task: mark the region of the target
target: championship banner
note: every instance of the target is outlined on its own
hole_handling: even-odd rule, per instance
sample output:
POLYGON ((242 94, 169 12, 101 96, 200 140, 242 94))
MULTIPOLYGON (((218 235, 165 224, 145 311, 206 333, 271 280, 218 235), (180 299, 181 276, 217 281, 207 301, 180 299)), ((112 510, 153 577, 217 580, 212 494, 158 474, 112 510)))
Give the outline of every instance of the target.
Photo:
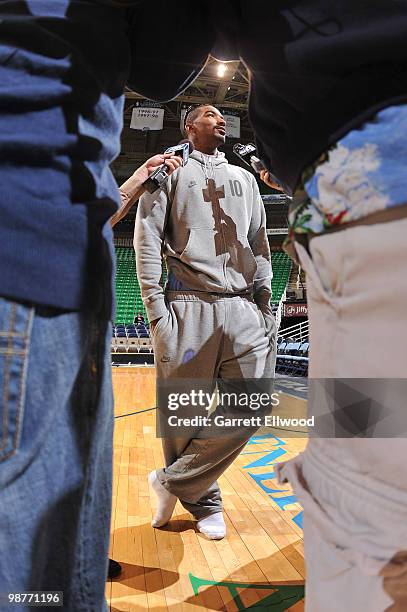
POLYGON ((132 109, 132 116, 129 128, 141 130, 163 130, 164 109, 160 108, 154 108, 137 106, 132 109))
POLYGON ((232 138, 240 138, 240 116, 224 114, 224 118, 226 122, 226 136, 232 138))

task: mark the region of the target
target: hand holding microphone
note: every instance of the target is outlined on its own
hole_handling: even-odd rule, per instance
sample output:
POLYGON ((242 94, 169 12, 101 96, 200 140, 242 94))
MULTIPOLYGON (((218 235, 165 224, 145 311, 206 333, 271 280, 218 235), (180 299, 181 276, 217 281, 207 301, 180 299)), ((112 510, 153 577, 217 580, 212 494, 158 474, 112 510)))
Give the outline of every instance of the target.
MULTIPOLYGON (((150 158, 136 170, 133 174, 119 189, 121 201, 121 205, 115 214, 111 217, 110 222, 111 226, 113 227, 126 216, 129 211, 138 198, 143 194, 146 189, 146 185, 151 177, 158 174, 161 174, 165 168, 165 179, 186 162, 175 152, 168 151, 163 154, 159 154, 150 158)), ((158 188, 153 183, 154 187, 153 192, 158 188)))
POLYGON ((168 169, 168 176, 178 168, 183 165, 183 159, 178 155, 171 153, 164 153, 162 154, 158 154, 148 159, 138 170, 140 180, 144 184, 151 174, 152 174, 164 166, 168 169))
POLYGON ((265 184, 274 189, 281 191, 285 191, 284 187, 279 182, 265 166, 261 160, 257 156, 257 150, 254 144, 250 143, 246 145, 238 143, 233 146, 233 152, 246 164, 252 167, 256 173, 259 173, 261 179, 265 184))
POLYGON ((270 174, 268 170, 264 169, 263 168, 260 172, 260 179, 268 186, 276 190, 282 191, 283 192, 284 190, 280 184, 274 181, 270 178, 270 174))
POLYGON ((181 160, 181 164, 177 163, 177 168, 180 165, 185 166, 189 160, 189 155, 194 149, 192 142, 186 139, 182 140, 176 145, 167 149, 161 157, 170 156, 164 162, 149 175, 143 183, 144 188, 150 193, 153 193, 163 185, 170 175, 176 168, 174 168, 174 160, 181 160), (169 163, 170 159, 172 163, 169 163))

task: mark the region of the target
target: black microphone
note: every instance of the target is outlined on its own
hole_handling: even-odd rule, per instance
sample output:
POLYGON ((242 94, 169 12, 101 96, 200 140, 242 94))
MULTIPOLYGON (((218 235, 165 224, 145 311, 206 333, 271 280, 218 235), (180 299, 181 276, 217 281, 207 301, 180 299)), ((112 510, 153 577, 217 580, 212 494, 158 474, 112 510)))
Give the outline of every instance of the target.
MULTIPOLYGON (((153 193, 162 186, 164 182, 168 179, 169 173, 169 167, 164 163, 151 173, 151 175, 142 184, 149 193, 153 193)), ((188 161, 190 153, 194 150, 194 145, 189 139, 183 139, 176 145, 165 150, 165 154, 171 153, 171 154, 182 157, 183 162, 182 166, 186 165, 188 161)))
POLYGON ((281 183, 270 171, 257 156, 257 150, 254 144, 250 143, 246 145, 240 144, 242 143, 238 143, 233 146, 233 151, 244 163, 248 165, 254 169, 256 173, 260 173, 262 170, 266 170, 269 174, 270 179, 277 184, 281 186, 284 191, 287 191, 281 183))

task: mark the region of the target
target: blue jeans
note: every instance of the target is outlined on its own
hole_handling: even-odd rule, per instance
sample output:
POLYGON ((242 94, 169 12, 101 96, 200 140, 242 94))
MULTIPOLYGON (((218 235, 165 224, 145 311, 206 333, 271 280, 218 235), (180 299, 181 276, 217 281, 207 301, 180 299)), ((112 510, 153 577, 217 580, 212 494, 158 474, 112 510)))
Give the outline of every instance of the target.
MULTIPOLYGON (((64 610, 71 612, 100 612, 106 609, 104 594, 108 554, 111 501, 113 410, 110 361, 111 330, 108 322, 99 320, 93 315, 75 312, 68 313, 26 305, 0 298, 0 594, 37 590, 64 591, 64 610)), ((0 600, 0 611, 27 610, 29 605, 10 606, 7 600, 0 600)))

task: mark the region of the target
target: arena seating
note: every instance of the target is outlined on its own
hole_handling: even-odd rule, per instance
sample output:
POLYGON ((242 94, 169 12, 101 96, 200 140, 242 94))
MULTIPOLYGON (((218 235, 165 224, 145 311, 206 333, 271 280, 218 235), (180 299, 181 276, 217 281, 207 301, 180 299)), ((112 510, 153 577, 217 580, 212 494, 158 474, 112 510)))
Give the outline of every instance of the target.
MULTIPOLYGON (((117 268, 116 275, 116 324, 128 325, 133 323, 135 314, 140 312, 147 322, 148 319, 146 311, 142 300, 140 287, 137 279, 134 249, 129 247, 116 247, 117 268)), ((163 266, 163 271, 162 282, 165 282, 167 275, 165 268, 163 266)))
MULTIPOLYGON (((147 322, 147 316, 145 308, 141 298, 141 293, 136 274, 135 256, 133 248, 127 247, 116 247, 117 264, 116 281, 116 302, 117 306, 116 319, 116 324, 129 324, 133 323, 135 313, 141 312, 147 322)), ((272 300, 273 304, 278 304, 284 292, 289 278, 291 267, 291 260, 283 251, 273 251, 272 256, 273 277, 272 284, 272 300)), ((166 283, 167 273, 164 263, 163 265, 162 284, 166 283)))
POLYGON ((273 271, 272 288, 272 304, 278 304, 284 292, 288 282, 291 270, 292 262, 288 255, 282 251, 272 251, 272 267, 273 271))
POLYGON ((135 257, 134 250, 130 248, 116 247, 117 266, 116 279, 116 323, 127 324, 133 323, 135 312, 141 312, 146 319, 145 309, 141 299, 140 288, 137 279, 135 269, 135 257))
POLYGON ((152 348, 149 328, 149 324, 138 323, 126 325, 122 324, 118 324, 113 327, 112 350, 114 352, 134 352, 138 353, 143 352, 152 352, 152 348))
MULTIPOLYGON (((117 306, 116 323, 113 330, 112 352, 123 352, 148 353, 152 352, 152 348, 147 315, 141 297, 141 293, 137 278, 134 249, 130 247, 116 247, 117 262, 116 285, 116 298, 117 306), (140 313, 144 316, 146 323, 133 324, 135 313, 140 313)), ((308 343, 303 343, 283 341, 279 343, 276 371, 282 374, 306 375, 308 364, 308 343)), ((278 303, 285 290, 289 278, 291 267, 291 260, 283 251, 272 251, 272 258, 273 274, 272 289, 273 297, 272 301, 274 305, 278 303)), ((167 277, 167 271, 163 263, 163 269, 161 281, 163 285, 167 277)))
POLYGON ((288 376, 307 376, 308 372, 308 363, 309 341, 307 340, 303 342, 287 340, 280 336, 278 339, 277 351, 276 370, 277 374, 288 376))

